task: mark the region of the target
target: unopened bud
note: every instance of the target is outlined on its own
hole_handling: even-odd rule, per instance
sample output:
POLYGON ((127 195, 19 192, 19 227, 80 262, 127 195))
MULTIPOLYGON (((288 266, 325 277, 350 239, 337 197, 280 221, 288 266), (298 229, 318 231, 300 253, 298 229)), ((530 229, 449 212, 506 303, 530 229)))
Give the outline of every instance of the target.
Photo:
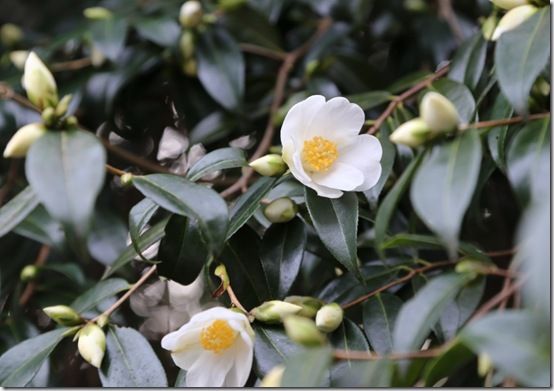
POLYGON ((33 123, 20 128, 12 137, 8 143, 3 153, 4 158, 24 157, 32 144, 39 138, 46 133, 46 129, 41 123, 33 123))
POLYGON ((76 126, 78 123, 78 121, 76 117, 72 115, 66 118, 64 122, 65 122, 65 126, 69 128, 76 126))
POLYGON ((193 28, 197 26, 201 23, 203 15, 202 5, 199 1, 193 0, 189 0, 184 3, 181 7, 179 17, 179 21, 183 27, 189 28, 193 28))
POLYGON ((67 111, 72 98, 72 94, 68 94, 63 97, 60 101, 56 107, 55 112, 56 116, 61 117, 66 114, 67 111))
POLYGON ((306 346, 320 346, 326 343, 326 338, 316 326, 315 322, 311 319, 295 315, 290 315, 283 320, 286 333, 290 339, 299 344, 306 346))
POLYGON ((188 59, 194 57, 195 49, 195 37, 193 32, 189 30, 185 30, 182 34, 180 39, 179 46, 183 58, 188 59))
POLYGON ((100 368, 106 347, 106 337, 102 329, 97 325, 93 323, 89 323, 80 330, 78 334, 78 350, 83 359, 95 367, 100 368))
POLYGON ((450 100, 439 93, 431 91, 425 94, 420 105, 420 116, 426 124, 435 134, 438 133, 448 132, 454 130, 460 122, 460 118, 457 110, 450 100))
POLYGON ((277 176, 283 174, 287 170, 287 166, 283 159, 281 155, 275 154, 269 154, 255 160, 249 164, 258 174, 265 176, 277 176))
POLYGON ((13 65, 18 69, 23 70, 25 65, 25 63, 29 55, 29 51, 23 50, 17 50, 9 53, 9 58, 13 65))
POLYGON ((52 107, 47 107, 42 111, 41 116, 43 122, 46 126, 50 127, 54 125, 57 119, 56 113, 54 108, 52 107))
POLYGON ((294 304, 302 307, 302 310, 295 315, 297 315, 306 317, 310 318, 314 318, 318 310, 323 306, 324 302, 316 298, 308 296, 289 296, 284 299, 285 303, 286 302, 294 304))
POLYGON ((412 147, 417 147, 424 144, 431 136, 431 131, 425 122, 420 118, 415 118, 404 123, 397 128, 389 137, 390 141, 396 144, 400 144, 412 147))
POLYGON ((343 310, 338 303, 334 303, 324 305, 317 313, 316 316, 316 325, 319 330, 329 333, 334 331, 339 327, 343 320, 343 310))
POLYGON ((124 186, 128 186, 132 184, 133 179, 134 175, 130 173, 126 173, 122 175, 121 174, 120 181, 121 185, 124 186))
POLYGON ((37 266, 33 265, 27 265, 21 270, 20 277, 21 281, 26 282, 32 281, 33 280, 37 278, 40 273, 40 269, 37 266))
POLYGON ((184 60, 183 69, 183 71, 187 76, 192 77, 196 77, 198 69, 197 65, 197 61, 193 58, 189 58, 184 60))
POLYGON ((222 285, 223 289, 226 291, 230 284, 230 281, 226 268, 223 264, 219 264, 214 271, 214 275, 220 278, 222 285))
POLYGON ((495 29, 497 24, 497 18, 495 14, 493 14, 485 19, 482 23, 481 30, 483 37, 487 40, 491 40, 495 29))
POLYGON ((516 7, 528 4, 529 2, 526 0, 490 0, 492 3, 498 7, 506 10, 510 10, 516 7))
POLYGON ((302 307, 297 305, 278 300, 265 301, 262 305, 261 305, 251 310, 251 314, 253 315, 256 320, 267 323, 280 323, 287 316, 299 313, 302 309, 302 307))
POLYGON ((517 27, 529 18, 539 9, 532 5, 523 5, 512 9, 505 14, 500 20, 492 36, 492 40, 495 41, 499 39, 502 34, 513 29, 517 27))
POLYGON ((478 372, 479 376, 484 377, 490 372, 493 367, 493 365, 491 359, 489 355, 485 353, 481 353, 478 357, 478 372))
POLYGON ((43 308, 43 311, 53 320, 57 323, 64 326, 74 326, 79 324, 83 322, 83 320, 79 314, 74 310, 70 307, 65 305, 57 305, 43 308))
POLYGON ((113 15, 111 11, 103 7, 90 7, 83 10, 83 13, 86 18, 93 20, 100 20, 109 19, 113 17, 113 15))
POLYGON ((0 29, 0 42, 6 47, 11 47, 15 45, 21 41, 23 37, 23 33, 21 29, 17 25, 10 23, 5 23, 0 29))
POLYGON ((480 261, 475 260, 471 259, 464 259, 457 263, 455 267, 455 271, 460 274, 465 274, 473 278, 480 274, 486 274, 492 267, 480 261))
POLYGON ((91 48, 91 50, 90 57, 92 65, 97 68, 102 66, 106 60, 106 58, 103 52, 95 45, 94 44, 91 48))
POLYGON ((297 206, 290 198, 286 197, 282 197, 275 200, 270 203, 265 207, 263 212, 265 216, 270 222, 275 223, 284 223, 292 220, 295 216, 298 210, 297 206))
POLYGON ((57 87, 53 76, 49 70, 34 52, 31 52, 25 62, 24 72, 22 80, 22 84, 26 91, 30 101, 41 109, 48 107, 55 107, 58 102, 57 87))
POLYGON ((280 387, 283 375, 285 370, 285 366, 281 365, 277 365, 270 370, 262 380, 260 383, 260 387, 269 388, 275 388, 280 387))

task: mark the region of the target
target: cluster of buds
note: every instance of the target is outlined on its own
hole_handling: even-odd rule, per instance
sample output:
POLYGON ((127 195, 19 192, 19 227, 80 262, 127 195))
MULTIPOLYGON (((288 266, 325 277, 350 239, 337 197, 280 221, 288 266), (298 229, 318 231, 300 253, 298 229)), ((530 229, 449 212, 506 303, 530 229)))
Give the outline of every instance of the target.
POLYGON ((183 29, 179 42, 179 46, 182 59, 182 68, 184 73, 189 76, 193 77, 197 75, 197 62, 195 56, 195 30, 201 26, 205 18, 204 12, 200 1, 194 0, 187 0, 181 7, 179 15, 179 21, 183 29))
POLYGON ((420 104, 420 117, 411 120, 406 122, 400 126, 391 134, 390 139, 393 143, 406 145, 412 147, 417 147, 443 134, 446 134, 456 130, 460 122, 460 117, 456 108, 446 97, 436 92, 428 92, 423 98, 420 104))

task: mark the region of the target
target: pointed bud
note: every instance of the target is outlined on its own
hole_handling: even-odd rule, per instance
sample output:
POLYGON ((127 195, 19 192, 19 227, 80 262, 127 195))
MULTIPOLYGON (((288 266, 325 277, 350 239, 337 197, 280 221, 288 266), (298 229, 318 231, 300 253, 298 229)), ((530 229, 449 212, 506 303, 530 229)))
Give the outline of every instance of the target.
POLYGON ((22 80, 22 84, 26 91, 30 101, 41 109, 48 107, 55 107, 58 102, 57 87, 53 76, 49 70, 34 52, 31 52, 25 62, 24 72, 22 80))
MULTIPOLYGON (((466 274, 472 279, 476 277, 481 274, 487 274, 491 269, 491 265, 488 265, 480 261, 471 259, 464 259, 457 263, 455 267, 455 271, 460 274, 466 274)), ((492 266, 493 269, 496 266, 492 266)))
POLYGON ((22 157, 26 156, 28 150, 33 143, 44 134, 46 133, 46 129, 41 123, 32 123, 21 128, 12 136, 5 149, 3 155, 6 158, 22 157))
POLYGON ((97 68, 102 66, 106 60, 104 53, 100 50, 98 48, 96 45, 92 45, 90 55, 91 62, 93 66, 97 68))
POLYGON ((26 282, 32 281, 33 280, 37 278, 40 273, 40 269, 37 266, 33 265, 27 265, 21 270, 20 277, 21 281, 26 282))
POLYGON ((423 98, 420 105, 420 116, 427 125, 435 134, 452 131, 456 128, 460 121, 459 115, 454 105, 444 96, 436 92, 427 92, 423 98))
POLYGON ((283 159, 281 155, 275 154, 269 154, 257 159, 249 164, 258 174, 265 176, 277 176, 283 174, 287 170, 287 166, 283 159))
POLYGON ((179 46, 183 58, 188 59, 194 57, 195 49, 195 37, 193 32, 189 30, 185 30, 182 34, 180 39, 179 46))
POLYGON ((396 144, 400 144, 412 147, 417 147, 424 144, 431 136, 431 131, 425 122, 420 118, 415 118, 404 123, 397 128, 389 137, 390 141, 396 144))
POLYGON ((122 175, 121 174, 120 181, 121 185, 124 186, 130 186, 132 183, 134 175, 131 173, 126 173, 122 175))
POLYGON ((276 388, 281 386, 282 377, 285 370, 285 367, 282 365, 277 365, 270 370, 262 380, 260 383, 260 387, 267 388, 276 388))
POLYGON ((179 17, 179 21, 183 27, 189 28, 193 28, 197 26, 201 23, 203 15, 202 5, 199 1, 193 0, 189 0, 184 3, 181 7, 179 17))
POLYGON ((102 329, 97 325, 93 323, 89 323, 80 330, 78 334, 78 350, 83 359, 95 367, 100 368, 106 347, 106 337, 102 329))
POLYGON ((57 305, 43 308, 43 311, 53 320, 57 323, 64 326, 74 326, 79 324, 83 322, 83 320, 79 314, 74 310, 70 307, 65 305, 57 305))
POLYGON ((222 284, 223 290, 227 290, 230 284, 230 280, 224 264, 219 264, 214 271, 214 275, 220 278, 222 284))
POLYGON ((479 376, 484 377, 492 370, 493 366, 491 359, 489 355, 485 353, 481 353, 478 357, 478 372, 479 376))
POLYGON ((326 337, 318 329, 314 321, 308 318, 295 315, 290 315, 283 320, 286 333, 290 339, 299 344, 306 346, 320 346, 326 343, 326 337))
POLYGON ((514 8, 519 6, 526 5, 529 3, 527 0, 490 0, 494 5, 498 7, 506 10, 510 10, 514 8))
POLYGON ((58 119, 56 115, 55 110, 53 107, 47 107, 41 112, 41 117, 45 126, 51 127, 56 123, 57 119, 58 119))
POLYGON ((295 216, 298 210, 297 206, 290 198, 286 197, 282 197, 271 202, 265 207, 263 212, 265 216, 270 222, 275 223, 284 223, 292 220, 295 216))
POLYGON ((319 330, 329 333, 334 331, 339 327, 343 320, 343 310, 338 303, 334 303, 324 305, 317 313, 316 316, 316 325, 319 330))
POLYGON ((310 318, 314 318, 318 310, 323 306, 324 302, 318 299, 308 296, 289 296, 284 299, 285 303, 286 302, 301 306, 302 310, 296 314, 298 315, 310 318))
POLYGON ((486 40, 491 40, 495 29, 497 24, 497 18, 495 14, 493 14, 485 19, 482 23, 481 27, 481 31, 483 36, 486 40))
POLYGON ((21 41, 23 37, 23 33, 21 29, 17 25, 10 23, 5 23, 0 29, 0 42, 6 47, 11 47, 15 45, 21 41))
POLYGON ((67 111, 72 98, 72 94, 68 94, 63 97, 60 101, 56 107, 55 112, 56 117, 61 117, 65 115, 67 111))
POLYGON ((13 65, 18 69, 23 70, 25 65, 25 63, 28 57, 30 52, 25 50, 17 50, 9 53, 9 58, 13 65))
POLYGON ((500 20, 492 36, 492 40, 495 41, 499 39, 502 34, 506 32, 516 28, 534 14, 538 9, 532 5, 523 5, 512 9, 505 14, 500 20))
POLYGON ((183 69, 184 74, 190 77, 196 77, 197 75, 198 70, 197 61, 193 58, 189 58, 184 60, 183 69))
POLYGON ((251 310, 251 314, 255 317, 256 320, 267 323, 280 323, 286 316, 295 314, 299 313, 302 309, 302 307, 297 305, 278 300, 265 301, 262 305, 261 305, 251 310))
POLYGON ((68 128, 74 127, 78 125, 78 121, 76 117, 72 115, 73 116, 68 116, 65 120, 65 126, 68 128))
POLYGON ((103 7, 90 7, 83 10, 83 13, 85 17, 91 20, 102 20, 109 19, 113 17, 113 15, 111 11, 103 7))

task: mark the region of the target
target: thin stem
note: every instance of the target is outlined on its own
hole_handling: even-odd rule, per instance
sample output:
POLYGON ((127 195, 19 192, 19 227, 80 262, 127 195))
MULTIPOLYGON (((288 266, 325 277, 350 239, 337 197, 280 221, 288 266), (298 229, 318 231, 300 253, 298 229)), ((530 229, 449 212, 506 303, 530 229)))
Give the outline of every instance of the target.
POLYGON ((126 172, 110 165, 108 164, 105 165, 107 172, 108 172, 113 175, 120 176, 124 175, 126 172))
POLYGON ((245 308, 240 302, 234 292, 230 284, 227 287, 226 291, 232 304, 234 305, 246 314, 250 313, 245 309, 245 308))
POLYGON ((284 61, 287 57, 287 53, 282 51, 277 51, 253 44, 247 43, 240 43, 239 45, 242 51, 249 53, 258 55, 272 59, 280 61, 284 61))
POLYGON ((501 290, 498 294, 494 296, 480 307, 473 315, 469 321, 470 322, 476 320, 480 318, 486 314, 508 297, 509 297, 514 293, 520 288, 524 281, 525 280, 521 279, 517 282, 512 284, 507 288, 501 290))
POLYGON ((532 114, 526 117, 522 116, 485 121, 473 123, 461 126, 459 129, 461 131, 468 129, 473 129, 486 128, 498 126, 514 124, 524 122, 550 117, 551 113, 549 112, 542 113, 532 114))
MULTIPOLYGON (((24 307, 29 301, 33 295, 36 287, 36 281, 32 281, 28 283, 20 297, 19 302, 20 306, 24 307)), ((40 249, 34 262, 34 266, 39 267, 44 265, 49 255, 50 251, 50 246, 43 245, 40 249)))
POLYGON ((371 361, 387 359, 388 360, 400 360, 422 358, 429 358, 436 357, 442 354, 446 349, 445 344, 438 347, 420 351, 391 353, 385 355, 381 355, 366 351, 361 351, 337 349, 332 352, 335 359, 344 360, 362 360, 371 361))
POLYGON ((453 34, 456 41, 459 45, 463 41, 464 37, 463 31, 461 27, 458 19, 453 8, 452 1, 450 0, 438 0, 439 13, 441 17, 448 25, 453 34))
POLYGON ((78 70, 92 65, 92 60, 88 57, 82 58, 63 62, 55 63, 51 64, 50 67, 51 71, 56 72, 78 70))

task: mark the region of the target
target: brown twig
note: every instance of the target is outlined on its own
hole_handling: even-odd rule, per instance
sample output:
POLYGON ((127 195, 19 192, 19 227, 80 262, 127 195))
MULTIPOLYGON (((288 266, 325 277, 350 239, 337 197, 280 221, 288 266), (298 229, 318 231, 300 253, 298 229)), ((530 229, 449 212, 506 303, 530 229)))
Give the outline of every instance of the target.
POLYGON ((507 297, 509 297, 520 288, 524 281, 521 279, 517 282, 512 284, 507 288, 502 290, 496 295, 482 305, 473 315, 470 319, 470 322, 476 320, 480 318, 486 314, 491 310, 498 305, 507 297))
MULTIPOLYGON (((27 284, 24 290, 19 299, 19 305, 23 307, 27 304, 33 295, 36 287, 36 282, 32 281, 27 284)), ((44 265, 49 255, 50 251, 50 246, 43 245, 40 249, 34 262, 34 267, 39 267, 44 265)))
POLYGON ((478 122, 464 125, 459 127, 459 130, 462 131, 468 129, 476 129, 493 127, 497 126, 508 125, 540 119, 547 118, 552 114, 549 112, 544 113, 539 113, 530 115, 526 117, 520 116, 510 118, 506 118, 486 121, 478 122))
POLYGON ((391 101, 383 113, 378 117, 370 128, 367 132, 369 134, 373 134, 377 132, 377 131, 384 122, 394 111, 398 106, 398 105, 430 85, 434 81, 439 78, 445 75, 449 70, 449 63, 439 69, 433 74, 429 76, 420 82, 416 84, 406 91, 400 95, 391 100, 391 101))
POLYGON ((50 65, 50 70, 54 72, 60 72, 65 71, 78 70, 92 65, 92 60, 88 57, 83 58, 62 62, 54 63, 50 65))
POLYGON ((124 175, 126 172, 110 165, 108 164, 106 164, 106 171, 113 175, 120 176, 124 175))
POLYGON ((440 16, 448 25, 453 34, 455 39, 458 44, 462 42, 464 38, 464 35, 462 30, 458 19, 453 8, 452 1, 450 0, 438 0, 438 7, 440 16))
POLYGON ((269 49, 264 47, 253 44, 247 43, 240 43, 239 45, 242 51, 280 61, 284 61, 287 56, 286 52, 269 49))
POLYGON ((423 358, 430 358, 438 356, 446 350, 445 344, 438 347, 425 350, 410 352, 405 352, 391 353, 384 355, 380 355, 372 352, 337 349, 332 352, 335 359, 344 360, 367 360, 371 361, 384 359, 391 360, 399 360, 423 358))
POLYGON ((237 297, 232 288, 230 284, 227 287, 226 291, 232 304, 234 305, 246 314, 248 314, 249 313, 240 302, 237 297))
POLYGON ((40 110, 24 97, 18 94, 10 87, 6 84, 0 82, 0 99, 8 99, 16 102, 20 105, 35 111, 40 112, 40 110))
MULTIPOLYGON (((331 25, 331 20, 327 18, 320 20, 316 33, 307 41, 301 46, 291 52, 287 53, 278 72, 274 90, 274 94, 269 113, 268 121, 262 138, 258 146, 250 158, 250 162, 264 155, 270 147, 275 133, 275 116, 284 99, 284 91, 287 83, 288 77, 295 64, 309 49, 313 44, 331 25)), ((249 166, 243 169, 242 176, 232 185, 220 193, 222 197, 227 197, 239 191, 245 191, 249 180, 254 172, 249 166)))

